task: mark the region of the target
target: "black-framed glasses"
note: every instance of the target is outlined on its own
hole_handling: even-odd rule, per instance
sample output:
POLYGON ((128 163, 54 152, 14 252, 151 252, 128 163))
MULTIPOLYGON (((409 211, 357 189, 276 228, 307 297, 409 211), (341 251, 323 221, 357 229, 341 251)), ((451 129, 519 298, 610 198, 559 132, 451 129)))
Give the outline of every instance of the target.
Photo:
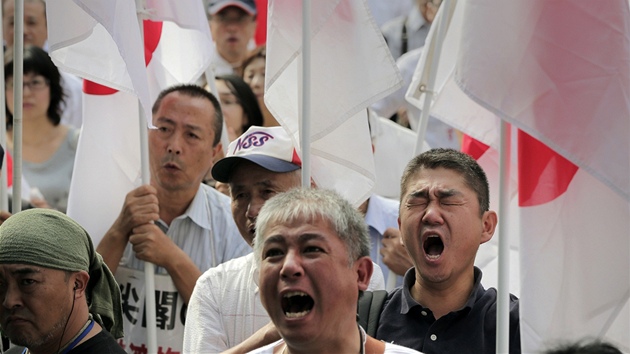
MULTIPOLYGON (((23 84, 23 88, 29 88, 29 90, 34 91, 39 91, 45 88, 49 85, 49 80, 45 78, 41 77, 39 77, 28 81, 24 81, 23 84)), ((5 88, 9 90, 13 90, 14 83, 13 79, 12 79, 5 81, 5 88)))

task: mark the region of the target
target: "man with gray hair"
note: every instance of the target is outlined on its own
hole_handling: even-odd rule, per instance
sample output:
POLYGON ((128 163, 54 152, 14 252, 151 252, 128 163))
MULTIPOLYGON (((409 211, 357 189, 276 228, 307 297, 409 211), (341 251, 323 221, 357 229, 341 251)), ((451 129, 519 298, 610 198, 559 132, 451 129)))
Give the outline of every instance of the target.
MULTIPOLYGON (((234 352, 242 352, 258 347, 257 343, 243 341, 269 323, 269 318, 260 301, 258 283, 256 282, 258 269, 253 254, 228 261, 208 270, 198 279, 188 306, 183 348, 185 353, 208 353, 221 352, 230 349, 234 352)), ((275 195, 300 186, 301 182, 301 162, 291 138, 282 127, 263 127, 253 126, 229 145, 226 157, 218 161, 212 168, 212 174, 215 180, 228 184, 230 190, 232 215, 243 239, 252 246, 258 213, 267 200, 275 195)), ((376 265, 370 284, 370 290, 384 289, 384 281, 380 268, 376 265)), ((271 337, 278 339, 277 333, 271 337)))
POLYGON ((418 353, 414 350, 379 341, 366 335, 364 330, 357 324, 357 304, 359 296, 367 287, 374 266, 370 258, 370 239, 364 218, 351 204, 335 192, 322 189, 306 189, 300 188, 279 194, 267 201, 259 213, 254 244, 254 255, 259 265, 259 281, 261 301, 281 336, 280 340, 251 352, 268 354, 280 352, 295 353, 299 352, 318 353, 418 353))
POLYGON ((0 228, 0 301, 0 323, 2 331, 14 344, 26 347, 29 353, 125 353, 113 337, 122 338, 122 314, 120 290, 112 275, 99 254, 95 252, 90 236, 79 224, 60 212, 48 209, 30 209, 16 214, 7 219, 0 228))

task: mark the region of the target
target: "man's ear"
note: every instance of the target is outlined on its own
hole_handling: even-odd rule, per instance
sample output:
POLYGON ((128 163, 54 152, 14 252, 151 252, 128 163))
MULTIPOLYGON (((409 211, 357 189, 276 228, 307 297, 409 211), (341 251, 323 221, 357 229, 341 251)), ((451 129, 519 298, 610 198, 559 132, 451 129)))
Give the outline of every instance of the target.
POLYGON ((358 276, 357 280, 358 284, 359 290, 364 291, 368 288, 373 271, 373 263, 370 257, 364 256, 355 261, 354 265, 358 276))
MULTIPOLYGON (((224 157, 222 143, 220 142, 215 146, 213 148, 213 158, 216 157, 220 157, 220 158, 224 157)), ((216 159, 213 160, 216 161, 216 159)))
POLYGON ((75 273, 74 273, 72 278, 70 279, 72 283, 76 299, 84 296, 87 289, 88 282, 90 277, 88 273, 84 271, 80 271, 75 273))
POLYGON ((490 210, 483 213, 482 219, 482 233, 480 243, 481 244, 485 243, 491 239, 495 231, 497 225, 498 219, 497 215, 495 211, 490 210))

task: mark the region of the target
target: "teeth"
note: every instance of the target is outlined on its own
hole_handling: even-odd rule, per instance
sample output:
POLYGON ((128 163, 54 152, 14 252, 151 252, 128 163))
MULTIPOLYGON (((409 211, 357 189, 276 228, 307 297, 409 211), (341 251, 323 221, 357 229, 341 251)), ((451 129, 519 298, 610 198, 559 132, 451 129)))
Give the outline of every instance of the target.
POLYGON ((305 316, 311 311, 309 310, 304 311, 295 313, 288 313, 290 312, 285 313, 286 317, 291 318, 297 318, 305 316))
POLYGON ((297 291, 293 291, 285 294, 284 295, 284 296, 282 297, 287 298, 294 296, 307 296, 309 295, 303 292, 297 291))

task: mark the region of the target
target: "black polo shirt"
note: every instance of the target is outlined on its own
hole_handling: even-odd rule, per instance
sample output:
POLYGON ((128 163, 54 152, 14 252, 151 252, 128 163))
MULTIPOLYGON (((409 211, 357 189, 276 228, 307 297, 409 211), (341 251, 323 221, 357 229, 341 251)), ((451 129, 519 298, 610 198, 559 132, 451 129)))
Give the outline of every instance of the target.
MULTIPOLYGON (((415 282, 415 269, 411 268, 404 276, 403 286, 390 292, 383 308, 375 338, 421 351, 426 354, 453 353, 496 354, 496 302, 497 296, 496 289, 492 288, 485 290, 480 282, 482 275, 482 271, 475 266, 474 273, 474 283, 473 290, 465 306, 461 309, 447 314, 436 320, 431 310, 424 307, 414 300, 410 292, 410 288, 415 282)), ((519 312, 518 300, 514 295, 510 295, 510 354, 521 353, 520 345, 519 312)))

